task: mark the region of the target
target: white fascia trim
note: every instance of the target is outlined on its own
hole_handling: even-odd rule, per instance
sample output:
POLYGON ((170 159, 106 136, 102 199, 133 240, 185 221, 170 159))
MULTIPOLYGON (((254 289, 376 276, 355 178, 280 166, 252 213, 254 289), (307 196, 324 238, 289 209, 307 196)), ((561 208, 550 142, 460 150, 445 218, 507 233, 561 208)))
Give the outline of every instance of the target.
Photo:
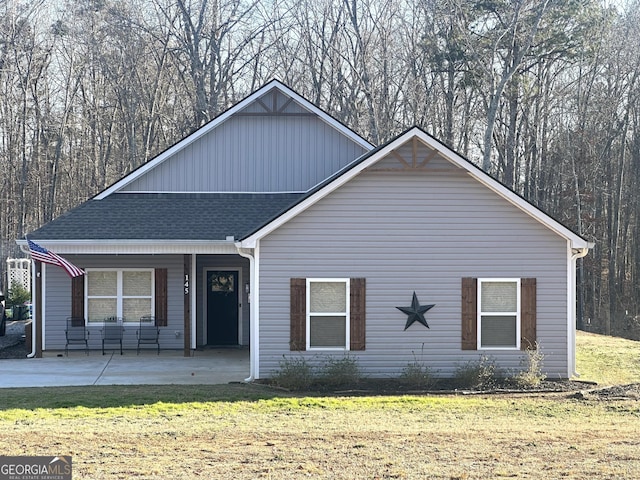
POLYGON ((226 111, 142 166, 109 187, 93 198, 100 200, 121 189, 161 163, 214 129, 238 112, 274 88, 278 89, 283 93, 298 102, 300 106, 317 115, 320 119, 369 151, 373 148, 371 144, 308 101, 278 81, 274 80, 236 104, 226 111))
MULTIPOLYGON (((237 252, 233 240, 216 241, 196 240, 37 240, 38 244, 59 254, 191 254, 233 254, 237 252)), ((24 252, 28 253, 27 245, 25 240, 20 240, 16 242, 24 252)))
POLYGON ((581 238, 534 206, 508 189, 485 173, 472 167, 469 162, 450 149, 423 132, 418 128, 413 128, 376 152, 356 166, 352 168, 282 215, 269 224, 242 241, 242 247, 252 248, 256 241, 272 232, 288 221, 356 176, 385 157, 391 152, 415 137, 429 147, 438 151, 448 160, 457 166, 465 170, 478 181, 562 237, 570 240, 573 248, 592 248, 593 244, 581 238))

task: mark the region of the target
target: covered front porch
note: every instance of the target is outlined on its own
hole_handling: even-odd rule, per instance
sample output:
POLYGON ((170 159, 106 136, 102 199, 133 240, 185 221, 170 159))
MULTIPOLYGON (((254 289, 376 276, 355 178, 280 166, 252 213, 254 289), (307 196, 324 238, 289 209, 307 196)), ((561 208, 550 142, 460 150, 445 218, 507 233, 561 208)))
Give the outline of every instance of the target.
MULTIPOLYGON (((165 254, 141 252, 137 254, 95 254, 67 255, 69 259, 84 269, 87 275, 70 280, 60 268, 34 262, 35 295, 33 330, 31 356, 40 357, 56 351, 85 349, 84 345, 68 345, 67 332, 67 317, 83 317, 87 332, 87 349, 91 352, 102 350, 102 333, 107 312, 114 311, 122 325, 122 348, 136 352, 140 314, 154 315, 160 333, 159 340, 161 352, 181 353, 184 357, 192 357, 196 351, 213 351, 219 348, 249 350, 251 343, 250 325, 251 268, 250 255, 240 255, 231 243, 220 253, 165 254), (114 293, 104 293, 106 278, 115 278, 114 293), (144 288, 130 279, 144 279, 144 288)), ((119 345, 109 344, 108 351, 119 350, 119 345)), ((248 365, 244 377, 250 375, 248 365)))

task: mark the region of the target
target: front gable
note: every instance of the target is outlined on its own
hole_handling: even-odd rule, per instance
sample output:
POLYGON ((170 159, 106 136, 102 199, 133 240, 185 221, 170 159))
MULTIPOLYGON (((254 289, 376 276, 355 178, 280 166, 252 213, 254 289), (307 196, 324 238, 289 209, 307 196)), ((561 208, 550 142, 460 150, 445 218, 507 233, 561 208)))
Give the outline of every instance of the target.
POLYGON ((221 248, 234 249, 233 239, 245 236, 276 216, 303 195, 372 148, 368 142, 281 83, 272 81, 213 120, 88 201, 31 233, 33 239, 42 240, 62 253, 112 253, 169 252, 167 244, 171 242, 171 251, 182 252, 211 248, 211 242, 225 242, 221 248))
MULTIPOLYGON (((280 216, 251 234, 242 240, 242 247, 254 247, 257 241, 274 231, 319 201, 353 180, 364 172, 383 172, 389 174, 400 173, 414 175, 414 180, 422 175, 437 174, 442 178, 461 175, 473 178, 479 186, 490 190, 510 206, 514 207, 544 228, 553 232, 561 238, 569 242, 572 249, 585 251, 593 245, 542 211, 458 154, 418 128, 413 128, 386 144, 370 152, 331 177, 310 192, 280 216)), ((461 202, 464 197, 464 190, 456 193, 461 202)))
POLYGON ((348 308, 345 323, 347 332, 355 327, 364 328, 364 349, 355 349, 348 340, 341 349, 352 353, 365 373, 372 376, 396 375, 418 358, 443 376, 453 376, 457 364, 474 361, 482 354, 491 355, 502 369, 518 370, 523 350, 538 342, 545 351, 545 373, 565 377, 573 373, 574 278, 571 249, 588 249, 590 244, 417 128, 376 150, 307 195, 282 216, 239 243, 244 246, 255 245, 260 253, 259 320, 261 341, 259 376, 269 376, 291 349, 311 363, 325 355, 341 355, 328 348, 309 351, 312 333, 312 311, 292 308, 312 304, 309 292, 304 295, 292 287, 308 282, 349 282, 361 278, 366 300, 364 309, 348 308), (467 284, 471 284, 474 300, 491 283, 512 284, 520 296, 516 310, 505 325, 470 301, 467 284), (407 317, 397 308, 409 305, 414 292, 422 305, 435 305, 426 315, 428 329, 417 322, 407 328, 407 317), (365 325, 357 324, 351 314, 362 310, 365 325), (307 344, 299 347, 306 334, 307 344))
POLYGON ((254 193, 279 192, 306 192, 372 148, 370 144, 350 130, 279 82, 273 81, 171 148, 115 184, 97 197, 99 199, 116 192, 139 193, 170 193, 231 192, 254 193))

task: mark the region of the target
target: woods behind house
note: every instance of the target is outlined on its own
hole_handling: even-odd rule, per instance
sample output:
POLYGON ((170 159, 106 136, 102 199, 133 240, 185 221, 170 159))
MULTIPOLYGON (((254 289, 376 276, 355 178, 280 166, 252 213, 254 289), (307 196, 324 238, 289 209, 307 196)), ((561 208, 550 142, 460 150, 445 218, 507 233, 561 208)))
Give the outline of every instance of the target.
POLYGON ((84 201, 173 144, 272 78, 278 78, 376 145, 417 124, 596 245, 578 269, 579 327, 598 332, 640 339, 640 188, 640 1, 573 0, 292 0, 266 1, 225 0, 0 0, 0 258, 21 255, 13 241, 84 201))

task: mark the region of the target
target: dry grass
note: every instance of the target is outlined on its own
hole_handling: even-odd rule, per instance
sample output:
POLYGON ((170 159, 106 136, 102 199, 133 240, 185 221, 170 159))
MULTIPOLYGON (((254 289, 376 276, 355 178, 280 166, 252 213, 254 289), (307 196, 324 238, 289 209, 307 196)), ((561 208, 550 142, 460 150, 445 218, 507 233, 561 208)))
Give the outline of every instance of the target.
MULTIPOLYGON (((255 385, 228 385, 224 386, 96 387, 0 390, 0 441, 3 455, 73 455, 74 479, 319 479, 490 479, 503 478, 536 479, 640 479, 640 402, 630 400, 602 401, 588 395, 581 400, 567 394, 540 396, 417 396, 325 397, 297 396, 255 385)), ((598 342, 602 339, 580 335, 579 342, 598 342)))
MULTIPOLYGON (((248 479, 329 478, 334 479, 383 478, 417 479, 555 478, 640 478, 640 439, 637 434, 640 418, 640 405, 630 401, 615 402, 579 401, 563 397, 348 397, 271 397, 256 386, 235 386, 234 393, 261 400, 210 401, 95 408, 78 407, 0 412, 0 435, 4 455, 73 455, 75 479, 193 479, 248 479)), ((209 387, 214 397, 219 387, 209 387)), ((180 387, 162 387, 166 392, 180 387)))

